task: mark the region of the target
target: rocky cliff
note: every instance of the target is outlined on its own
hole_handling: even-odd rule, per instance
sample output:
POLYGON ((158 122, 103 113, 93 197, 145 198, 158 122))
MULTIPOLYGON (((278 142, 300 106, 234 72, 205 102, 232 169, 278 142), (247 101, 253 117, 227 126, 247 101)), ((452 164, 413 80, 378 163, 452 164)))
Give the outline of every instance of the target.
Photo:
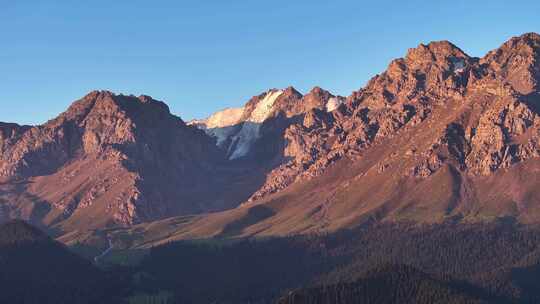
MULTIPOLYGON (((447 41, 435 42, 409 50, 405 58, 394 60, 385 72, 373 78, 366 87, 352 94, 343 105, 330 112, 315 107, 304 114, 302 118, 288 127, 284 133, 286 161, 271 172, 266 184, 252 196, 252 201, 278 191, 297 181, 320 175, 331 164, 344 157, 362 162, 362 154, 376 145, 380 145, 405 132, 418 132, 418 125, 428 126, 433 122, 446 122, 440 129, 431 128, 430 138, 412 138, 420 142, 415 146, 411 146, 405 157, 414 156, 414 163, 408 172, 411 176, 424 178, 431 175, 446 164, 451 164, 468 175, 489 175, 501 168, 508 168, 513 164, 539 156, 538 146, 540 121, 538 115, 539 48, 540 39, 537 34, 527 34, 512 39, 500 48, 479 59, 470 57, 457 47, 447 41)), ((379 171, 387 169, 390 163, 400 159, 400 155, 395 155, 379 163, 379 171)))
POLYGON ((65 112, 56 118, 40 126, 24 127, 3 124, 0 135, 0 176, 4 181, 3 187, 8 194, 4 199, 10 205, 13 215, 29 218, 42 218, 48 224, 85 214, 77 221, 84 221, 91 225, 103 225, 108 222, 125 224, 162 217, 176 213, 191 213, 205 210, 205 206, 197 205, 193 199, 186 201, 193 192, 211 183, 209 176, 222 157, 212 140, 199 130, 188 126, 179 118, 171 115, 166 105, 147 96, 130 96, 118 95, 105 91, 94 91, 77 101, 65 112))
POLYGON ((185 123, 170 113, 166 105, 147 96, 134 97, 94 91, 74 104, 56 119, 35 127, 0 124, 0 167, 2 208, 0 214, 35 219, 49 225, 66 222, 90 228, 119 223, 125 225, 173 216, 236 208, 230 211, 204 216, 196 228, 211 236, 232 231, 242 234, 269 234, 329 230, 378 220, 439 221, 458 219, 475 221, 510 216, 524 222, 540 222, 540 209, 536 203, 540 197, 537 181, 540 176, 540 34, 530 33, 511 39, 482 58, 471 57, 448 41, 432 42, 409 50, 404 57, 392 61, 385 72, 372 78, 364 87, 344 98, 317 87, 304 95, 293 88, 273 89, 252 98, 243 107, 221 111, 206 119, 185 123))
MULTIPOLYGON (((263 123, 267 130, 277 130, 272 146, 276 147, 263 183, 241 208, 208 217, 196 227, 206 235, 270 235, 327 231, 380 221, 440 222, 445 221, 486 221, 508 217, 524 223, 540 223, 540 215, 538 182, 540 178, 540 94, 538 84, 540 80, 540 34, 530 33, 511 39, 482 58, 471 57, 448 41, 432 42, 409 50, 404 57, 392 61, 385 72, 372 78, 365 87, 353 93, 330 112, 314 101, 315 106, 274 116, 263 123)), ((191 232, 193 225, 189 224, 181 228, 180 238, 200 236, 191 232)), ((307 94, 299 102, 307 104, 307 94)), ((263 139, 257 144, 264 146, 263 139)), ((325 95, 314 92, 314 96, 325 95)))

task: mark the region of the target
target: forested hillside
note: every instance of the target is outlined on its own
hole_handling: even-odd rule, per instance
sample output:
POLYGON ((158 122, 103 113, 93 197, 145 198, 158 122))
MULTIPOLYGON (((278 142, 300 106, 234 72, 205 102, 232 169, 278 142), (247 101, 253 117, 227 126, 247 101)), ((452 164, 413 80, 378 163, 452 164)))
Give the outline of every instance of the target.
POLYGON ((120 303, 122 293, 126 291, 121 280, 113 279, 112 274, 103 272, 87 261, 71 252, 63 245, 53 240, 37 229, 21 221, 13 221, 0 226, 0 303, 49 304, 69 304, 120 303))
POLYGON ((331 302, 316 302, 342 291, 345 298, 342 303, 357 303, 345 300, 351 296, 360 294, 367 299, 375 299, 373 285, 383 289, 394 288, 396 292, 413 288, 414 292, 408 295, 407 299, 432 299, 439 296, 443 298, 454 293, 464 296, 457 299, 487 301, 491 303, 533 303, 540 300, 540 284, 531 279, 540 274, 540 230, 502 220, 491 224, 464 225, 460 224, 427 225, 385 224, 344 231, 324 236, 303 236, 250 240, 190 242, 178 242, 153 248, 137 270, 148 278, 143 286, 154 286, 156 292, 163 289, 173 292, 179 302, 208 303, 252 303, 256 301, 273 301, 293 290, 294 297, 282 301, 291 301, 307 295, 308 302, 298 303, 335 303, 331 302), (386 265, 403 265, 394 269, 386 265), (438 288, 426 288, 424 283, 438 288))

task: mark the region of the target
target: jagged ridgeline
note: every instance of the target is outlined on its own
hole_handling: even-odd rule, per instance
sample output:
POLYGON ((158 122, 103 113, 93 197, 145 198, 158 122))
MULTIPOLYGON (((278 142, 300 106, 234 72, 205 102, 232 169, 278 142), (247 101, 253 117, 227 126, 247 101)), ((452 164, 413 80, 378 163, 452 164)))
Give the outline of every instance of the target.
POLYGON ((73 104, 63 114, 37 127, 0 122, 0 221, 23 217, 81 252, 96 244, 105 244, 94 265, 24 222, 11 222, 0 227, 0 302, 45 303, 270 303, 294 304, 313 303, 538 303, 540 195, 540 35, 531 33, 513 38, 481 58, 471 57, 447 40, 420 45, 390 63, 386 71, 372 78, 366 86, 344 98, 317 87, 304 95, 293 88, 273 89, 251 98, 243 107, 220 111, 206 119, 187 122, 170 113, 166 104, 146 96, 128 96, 95 90, 73 104), (111 266, 115 258, 127 266, 111 266), (130 260, 132 254, 139 254, 138 264, 130 260))
POLYGON ((390 63, 386 71, 372 78, 366 86, 346 97, 337 96, 318 87, 304 95, 293 88, 273 89, 252 98, 243 107, 220 111, 208 118, 185 123, 171 113, 166 105, 147 96, 125 96, 103 91, 92 92, 78 101, 58 117, 40 126, 0 125, 0 218, 20 217, 54 229, 60 234, 104 227, 124 227, 184 215, 181 226, 162 225, 174 230, 174 238, 312 233, 353 227, 372 221, 442 222, 449 219, 478 222, 509 216, 524 224, 540 223, 538 179, 540 162, 539 72, 540 36, 531 32, 511 39, 482 58, 471 57, 450 42, 442 41, 422 44, 390 63))

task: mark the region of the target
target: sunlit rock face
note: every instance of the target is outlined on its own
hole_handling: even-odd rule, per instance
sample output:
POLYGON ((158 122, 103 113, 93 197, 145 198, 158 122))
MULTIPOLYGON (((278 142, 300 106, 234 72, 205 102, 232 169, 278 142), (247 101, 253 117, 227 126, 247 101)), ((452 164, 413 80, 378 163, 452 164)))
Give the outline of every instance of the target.
POLYGON ((88 228, 119 224, 125 225, 172 216, 217 211, 260 202, 306 185, 300 198, 289 200, 297 204, 315 204, 305 207, 314 212, 301 218, 346 218, 351 222, 367 214, 379 218, 387 216, 420 217, 423 211, 436 206, 439 217, 468 214, 511 215, 527 221, 540 221, 534 202, 540 195, 524 176, 537 176, 540 151, 540 36, 532 33, 513 38, 481 59, 471 57, 448 41, 437 41, 410 49, 403 58, 394 59, 384 72, 374 77, 362 88, 345 98, 316 87, 304 95, 293 88, 273 89, 251 98, 243 107, 223 110, 205 119, 186 123, 170 113, 166 104, 146 96, 126 96, 104 91, 91 92, 56 118, 40 126, 23 126, 0 122, 0 218, 23 217, 51 225, 62 224, 88 228), (333 199, 341 206, 335 209, 327 209, 333 199), (370 193, 384 189, 377 196, 370 193))
POLYGON ((162 217, 168 214, 197 212, 201 207, 190 203, 182 204, 176 202, 205 180, 209 169, 222 158, 222 154, 211 139, 198 129, 188 126, 179 118, 171 114, 166 104, 146 96, 132 96, 116 95, 107 91, 94 91, 72 104, 67 111, 43 125, 32 127, 24 127, 2 124, 0 135, 0 177, 7 181, 30 180, 25 188, 28 197, 35 196, 26 207, 19 209, 15 206, 3 205, 3 213, 18 214, 21 218, 43 216, 45 222, 59 221, 88 212, 99 216, 94 220, 97 226, 107 222, 126 224, 162 217), (42 203, 43 210, 39 211, 36 201, 42 203))
POLYGON ((243 158, 249 155, 252 151, 254 146, 261 137, 261 129, 265 123, 271 125, 268 121, 275 118, 280 115, 284 117, 291 118, 295 116, 302 115, 314 108, 319 108, 330 112, 335 110, 345 101, 344 97, 333 95, 327 91, 317 87, 304 96, 293 88, 290 87, 282 90, 273 89, 258 96, 253 97, 244 107, 227 109, 215 113, 206 119, 198 120, 193 120, 187 123, 204 130, 209 135, 216 139, 216 145, 226 151, 230 160, 243 158))

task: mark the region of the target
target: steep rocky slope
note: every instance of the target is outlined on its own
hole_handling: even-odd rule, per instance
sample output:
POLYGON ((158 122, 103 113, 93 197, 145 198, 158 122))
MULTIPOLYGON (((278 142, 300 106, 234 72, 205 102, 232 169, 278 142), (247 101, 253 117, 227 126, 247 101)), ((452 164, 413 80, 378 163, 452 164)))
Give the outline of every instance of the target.
POLYGON ((198 212, 212 207, 201 193, 208 193, 206 187, 213 185, 212 175, 222 156, 212 140, 201 131, 188 126, 180 119, 170 114, 168 107, 162 102, 154 100, 147 96, 140 97, 117 95, 104 91, 95 91, 76 102, 64 113, 43 125, 34 127, 25 127, 3 124, 0 135, 0 176, 3 180, 1 187, 4 213, 50 225, 67 219, 87 227, 98 227, 111 223, 128 224, 177 214, 198 212))
POLYGON ((273 89, 252 98, 242 108, 231 108, 217 112, 206 119, 189 121, 187 125, 193 125, 203 130, 210 136, 215 138, 217 146, 224 150, 230 160, 242 158, 266 158, 274 156, 278 151, 267 151, 268 143, 274 136, 282 139, 284 130, 292 123, 297 121, 298 117, 314 109, 332 111, 345 101, 343 97, 333 95, 327 91, 317 87, 304 96, 292 87, 283 90, 273 89))
POLYGON ((320 175, 328 165, 340 159, 349 158, 354 161, 364 162, 365 154, 379 146, 396 142, 395 137, 409 136, 413 142, 409 142, 406 153, 399 154, 402 144, 386 149, 393 155, 378 159, 377 170, 380 174, 389 169, 393 174, 406 175, 418 178, 426 178, 445 168, 470 177, 488 176, 525 160, 538 157, 540 149, 538 144, 540 121, 538 114, 539 51, 540 37, 536 34, 527 34, 511 40, 482 59, 471 58, 449 42, 434 42, 408 51, 406 58, 394 60, 386 72, 373 78, 366 87, 350 96, 345 104, 330 114, 314 110, 307 113, 301 123, 294 124, 285 131, 286 148, 284 152, 290 160, 273 171, 264 187, 252 197, 259 198, 282 189, 295 181, 304 180, 320 175), (410 166, 402 167, 406 163, 411 162, 410 166))
POLYGON ((234 208, 247 199, 264 183, 266 173, 280 163, 272 159, 278 156, 282 141, 281 133, 290 123, 291 117, 300 113, 307 107, 324 107, 332 95, 317 88, 318 96, 306 95, 308 102, 303 103, 301 94, 292 88, 273 90, 252 98, 242 109, 230 109, 216 114, 206 120, 192 122, 188 125, 172 114, 164 103, 147 96, 138 97, 118 95, 105 91, 93 91, 56 118, 40 126, 21 126, 5 123, 0 124, 0 220, 23 218, 42 225, 55 227, 64 232, 118 225, 127 225, 175 216, 234 208))
MULTIPOLYGON (((510 216, 524 223, 540 223, 538 180, 540 176, 540 35, 531 33, 511 39, 482 58, 470 57, 450 42, 440 41, 410 49, 404 57, 392 61, 385 72, 372 78, 365 87, 345 98, 334 95, 318 87, 305 95, 292 88, 270 90, 249 100, 244 107, 219 112, 206 119, 185 123, 170 113, 165 105, 148 97, 117 96, 106 92, 93 92, 75 104, 64 114, 42 126, 26 127, 9 124, 0 124, 0 175, 5 181, 0 187, 0 217, 26 217, 51 226, 56 223, 78 227, 102 227, 107 224, 131 224, 174 216, 229 209, 243 203, 241 207, 222 212, 163 220, 149 226, 160 228, 159 237, 176 238, 264 234, 268 235, 326 231, 384 220, 438 222, 450 220, 481 221, 510 216)), ((145 224, 135 227, 147 239, 145 224)))
MULTIPOLYGON (((263 184, 239 209, 187 219, 173 228, 168 228, 175 218, 155 224, 168 233, 166 239, 179 239, 205 236, 274 235, 328 231, 379 221, 441 222, 446 221, 487 221, 507 216, 523 223, 540 223, 538 182, 540 178, 540 34, 530 33, 512 39, 482 58, 472 58, 448 41, 434 42, 409 50, 405 57, 392 61, 386 71, 370 80, 366 86, 353 94, 331 112, 316 102, 312 107, 307 105, 308 95, 290 104, 286 109, 298 109, 297 105, 303 105, 302 110, 278 111, 261 125, 264 132, 252 149, 254 155, 270 155, 266 164, 270 167, 263 184)), ((140 236, 147 241, 163 239, 164 233, 139 226, 140 236)))
MULTIPOLYGON (((285 139, 288 143, 284 153, 290 160, 272 172, 265 186, 252 197, 259 198, 282 189, 297 180, 308 179, 321 173, 329 164, 346 157, 362 161, 362 155, 374 146, 384 144, 400 133, 412 133, 418 135, 426 131, 417 125, 430 126, 431 131, 427 138, 418 138, 418 147, 410 146, 405 156, 414 156, 415 162, 410 170, 410 175, 417 177, 428 177, 447 164, 473 175, 489 175, 501 168, 508 168, 511 164, 538 156, 538 130, 539 122, 537 113, 538 95, 538 34, 529 34, 511 40, 482 59, 471 58, 449 42, 435 42, 409 50, 405 58, 394 60, 383 74, 373 78, 365 88, 351 95, 345 104, 330 115, 314 110, 307 113, 301 123, 294 124, 285 131, 285 139), (440 122, 445 122, 437 129, 431 127, 440 122)), ((378 171, 385 171, 393 161, 391 157, 380 161, 378 171)))

